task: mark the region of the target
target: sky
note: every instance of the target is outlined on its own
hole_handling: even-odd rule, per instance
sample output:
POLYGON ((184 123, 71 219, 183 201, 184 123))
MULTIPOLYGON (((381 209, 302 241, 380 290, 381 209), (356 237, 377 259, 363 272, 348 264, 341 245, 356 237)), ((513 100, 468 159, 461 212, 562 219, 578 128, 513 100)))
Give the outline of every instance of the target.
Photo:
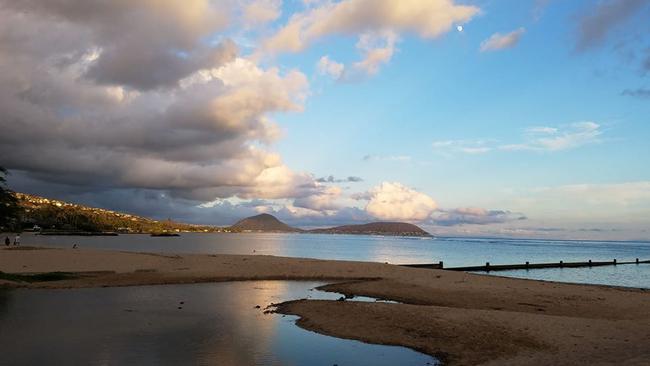
POLYGON ((404 221, 416 223, 435 235, 453 235, 650 241, 650 2, 643 0, 337 0, 194 0, 90 1, 86 0, 0 1, 0 165, 10 169, 9 184, 13 190, 137 214, 203 224, 228 225, 245 216, 268 212, 295 226, 312 227, 375 221, 404 221))

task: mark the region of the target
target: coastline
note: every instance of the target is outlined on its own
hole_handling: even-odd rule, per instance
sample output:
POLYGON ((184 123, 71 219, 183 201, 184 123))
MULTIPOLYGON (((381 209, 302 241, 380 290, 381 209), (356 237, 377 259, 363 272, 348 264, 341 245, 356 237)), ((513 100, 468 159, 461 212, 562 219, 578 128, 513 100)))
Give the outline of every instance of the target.
POLYGON ((510 365, 532 364, 585 365, 618 363, 645 365, 650 356, 650 292, 637 289, 536 281, 439 270, 411 268, 371 262, 337 261, 254 255, 175 255, 79 249, 37 248, 0 249, 0 271, 15 274, 66 272, 75 274, 76 278, 44 282, 22 283, 0 280, 0 286, 35 288, 70 288, 170 284, 246 280, 323 280, 331 283, 322 289, 350 295, 367 296, 398 301, 398 304, 368 303, 349 301, 297 300, 279 304, 275 311, 300 316, 297 325, 316 332, 373 343, 406 346, 440 358, 450 365, 510 365))

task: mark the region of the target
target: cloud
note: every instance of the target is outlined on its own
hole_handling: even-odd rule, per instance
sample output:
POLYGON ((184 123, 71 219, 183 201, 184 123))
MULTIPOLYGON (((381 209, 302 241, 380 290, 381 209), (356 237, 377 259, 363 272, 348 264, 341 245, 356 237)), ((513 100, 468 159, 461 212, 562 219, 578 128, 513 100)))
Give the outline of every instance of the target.
POLYGON ((376 74, 382 64, 388 63, 391 59, 395 51, 395 44, 399 38, 394 31, 383 31, 381 32, 371 32, 362 34, 357 42, 356 47, 361 51, 364 56, 362 60, 354 63, 353 65, 355 69, 365 74, 370 75, 376 74))
POLYGON ((473 208, 459 208, 448 210, 439 210, 432 216, 432 220, 435 225, 446 226, 452 226, 469 224, 478 225, 483 225, 501 223, 527 219, 524 215, 501 210, 488 210, 481 208, 473 208))
POLYGON ((414 221, 421 221, 427 219, 436 208, 436 204, 434 200, 427 195, 414 190, 399 183, 384 182, 372 189, 364 195, 357 195, 356 198, 367 198, 369 201, 365 208, 366 212, 373 217, 383 220, 414 221))
POLYGON ((536 189, 535 195, 540 196, 546 200, 556 200, 566 202, 565 206, 572 202, 580 202, 579 207, 586 205, 593 206, 600 206, 604 208, 615 206, 627 207, 636 206, 643 206, 650 203, 650 181, 639 181, 635 182, 629 182, 605 184, 575 184, 536 189))
POLYGON ((583 183, 534 188, 517 192, 507 204, 509 208, 515 211, 522 210, 528 211, 532 221, 544 225, 560 226, 575 231, 580 228, 591 227, 614 227, 625 229, 628 233, 618 238, 624 237, 629 238, 634 232, 646 227, 650 224, 650 181, 630 181, 628 182, 598 183, 583 183))
POLYGON ((525 33, 525 29, 523 27, 515 30, 511 32, 504 34, 499 33, 495 33, 481 43, 480 48, 481 52, 501 50, 504 49, 511 48, 517 45, 520 39, 523 35, 525 33))
POLYGON ((650 89, 640 88, 636 89, 625 89, 622 93, 621 91, 621 95, 634 97, 646 99, 650 99, 650 89))
POLYGON ((398 183, 385 182, 366 192, 361 192, 351 195, 352 199, 360 201, 369 201, 364 210, 372 217, 382 220, 389 220, 404 221, 441 226, 455 226, 467 224, 482 225, 497 224, 527 219, 523 214, 502 210, 489 210, 475 207, 448 209, 438 208, 436 202, 429 196, 398 183))
POLYGON ((471 155, 484 154, 496 151, 524 151, 547 152, 554 152, 573 149, 586 145, 601 142, 600 137, 603 133, 601 126, 593 122, 579 122, 568 125, 555 127, 547 126, 538 126, 527 128, 523 137, 525 141, 516 143, 505 143, 494 140, 483 140, 479 139, 471 140, 438 140, 433 142, 432 145, 434 152, 449 157, 455 154, 466 154, 471 155))
POLYGON ((537 127, 531 127, 527 129, 527 132, 535 134, 555 134, 558 132, 558 128, 545 126, 539 126, 537 127))
POLYGON ((418 34, 422 38, 434 38, 448 31, 454 24, 467 22, 478 13, 479 9, 473 6, 457 5, 451 0, 432 0, 428 1, 412 0, 404 0, 397 2, 390 0, 344 0, 336 3, 325 2, 309 9, 302 13, 294 14, 280 30, 266 41, 267 49, 278 52, 297 52, 303 50, 307 45, 324 36, 336 34, 356 35, 368 32, 379 32, 387 29, 397 32, 410 32, 418 34))
POLYGON ((432 146, 435 152, 445 156, 449 156, 455 153, 474 154, 484 154, 491 151, 495 148, 489 145, 491 141, 477 140, 440 140, 432 142, 432 146))
POLYGON ((337 202, 341 195, 342 189, 336 186, 331 186, 320 190, 318 193, 312 195, 295 199, 292 206, 318 211, 337 210, 342 206, 337 202))
POLYGON ((590 121, 574 123, 562 130, 552 127, 534 127, 527 130, 528 135, 526 143, 502 145, 498 149, 513 151, 527 150, 534 151, 558 151, 572 149, 589 144, 599 142, 599 136, 603 133, 599 124, 590 121))
POLYGON ((578 37, 576 47, 580 51, 595 47, 603 43, 611 31, 617 27, 623 24, 630 18, 636 14, 642 13, 642 8, 648 5, 647 0, 606 0, 598 2, 594 7, 590 4, 588 13, 581 17, 578 23, 578 37))
POLYGON ((282 0, 253 0, 244 3, 243 8, 243 18, 245 26, 250 27, 258 27, 261 25, 274 21, 280 17, 281 14, 282 0))
POLYGON ((303 227, 323 227, 343 225, 347 225, 353 223, 367 223, 375 219, 368 215, 365 210, 355 207, 343 207, 335 211, 317 211, 291 206, 289 205, 275 211, 275 215, 280 219, 294 226, 303 227))
POLYGON ((0 121, 0 164, 41 181, 104 190, 134 189, 158 191, 172 197, 196 201, 209 201, 218 197, 269 198, 297 198, 319 193, 320 188, 310 174, 291 171, 269 147, 280 137, 280 128, 268 117, 271 113, 301 111, 310 88, 305 75, 295 70, 280 70, 274 67, 264 68, 238 55, 234 43, 213 33, 224 29, 226 8, 214 1, 162 2, 152 0, 132 2, 87 2, 83 1, 7 2, 0 6, 0 105, 3 117, 0 121), (207 36, 224 41, 206 41, 207 36), (124 36, 123 29, 129 29, 129 37, 124 36))
POLYGON ((380 161, 401 162, 408 162, 412 160, 412 156, 400 155, 393 155, 385 156, 368 154, 362 157, 362 160, 367 162, 372 161, 380 161))
POLYGON ((317 64, 317 68, 320 73, 324 75, 328 75, 335 79, 339 79, 343 74, 345 69, 345 65, 332 60, 327 56, 322 56, 317 64))
POLYGON ((342 179, 338 179, 333 176, 334 175, 330 175, 326 177, 317 178, 315 181, 319 183, 351 183, 362 182, 363 180, 362 178, 354 176, 350 176, 346 178, 342 179))
POLYGON ((447 32, 456 24, 462 24, 472 19, 480 10, 475 6, 457 5, 451 0, 431 0, 427 1, 413 0, 345 0, 338 2, 311 2, 304 12, 294 14, 284 26, 263 42, 265 51, 274 54, 285 52, 300 52, 319 39, 333 35, 348 35, 360 37, 356 46, 363 58, 348 67, 332 61, 326 56, 319 61, 319 70, 322 66, 326 73, 338 79, 347 71, 346 80, 353 80, 361 76, 375 74, 381 65, 389 62, 395 51, 395 47, 399 33, 414 33, 425 39, 435 38, 447 32))
POLYGON ((230 43, 215 46, 201 41, 206 37, 225 28, 229 19, 224 2, 218 7, 210 0, 193 0, 181 2, 170 0, 159 1, 144 0, 140 1, 112 1, 108 2, 86 1, 27 1, 21 2, 3 1, 1 17, 2 23, 3 43, 8 51, 14 53, 19 50, 45 56, 58 58, 58 63, 66 63, 91 49, 95 50, 96 58, 82 73, 85 78, 106 85, 126 86, 140 90, 145 90, 175 86, 180 79, 202 68, 216 65, 233 58, 235 51, 230 43), (128 28, 128 36, 123 35, 128 28))
POLYGON ((364 223, 374 220, 364 210, 356 207, 346 207, 341 203, 337 203, 341 193, 338 187, 319 187, 312 191, 314 196, 301 199, 262 199, 220 198, 201 203, 194 200, 171 196, 164 191, 135 188, 108 188, 104 189, 93 186, 77 186, 39 181, 19 171, 12 174, 10 184, 14 186, 20 186, 23 192, 37 194, 47 191, 49 197, 91 206, 105 208, 163 220, 169 218, 183 222, 216 225, 230 225, 242 218, 265 212, 272 214, 291 225, 320 226, 349 224, 355 222, 364 223))
POLYGON ((368 32, 361 34, 357 43, 356 47, 363 56, 363 59, 346 66, 347 65, 330 60, 328 56, 322 56, 317 65, 318 69, 321 74, 326 74, 339 81, 355 81, 377 73, 382 65, 389 62, 395 52, 395 47, 398 37, 396 33, 392 31, 385 30, 380 32, 368 32))

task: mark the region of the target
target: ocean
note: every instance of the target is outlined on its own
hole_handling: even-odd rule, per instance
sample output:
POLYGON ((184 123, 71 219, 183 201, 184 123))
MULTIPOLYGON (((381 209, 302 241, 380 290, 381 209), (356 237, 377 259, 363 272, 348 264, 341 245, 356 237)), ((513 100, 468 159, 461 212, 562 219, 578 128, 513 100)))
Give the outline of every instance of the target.
MULTIPOLYGON (((82 248, 93 248, 117 250, 171 253, 247 254, 327 259, 384 262, 396 264, 435 263, 443 260, 445 267, 484 265, 486 261, 491 264, 538 263, 550 262, 597 261, 629 261, 650 259, 650 242, 616 241, 592 241, 450 237, 420 238, 356 235, 249 233, 238 234, 218 233, 184 233, 179 237, 152 237, 148 235, 128 234, 111 237, 42 236, 26 233, 23 237, 23 245, 36 245, 70 247, 75 244, 82 248)), ((493 272, 489 274, 495 275, 565 282, 597 284, 644 288, 650 288, 650 264, 601 267, 523 270, 493 272)))

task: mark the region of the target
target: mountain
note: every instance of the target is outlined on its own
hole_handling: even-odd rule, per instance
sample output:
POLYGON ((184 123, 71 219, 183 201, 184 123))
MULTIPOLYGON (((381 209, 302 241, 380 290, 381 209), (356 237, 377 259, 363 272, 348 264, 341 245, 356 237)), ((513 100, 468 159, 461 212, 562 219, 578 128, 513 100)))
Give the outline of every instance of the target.
POLYGON ((240 220, 229 228, 232 232, 301 232, 302 230, 292 227, 282 222, 272 215, 268 214, 261 214, 240 220))
POLYGON ((36 226, 40 227, 43 233, 80 233, 95 234, 105 232, 138 233, 200 232, 281 232, 286 233, 297 232, 339 234, 357 234, 407 236, 431 236, 427 232, 412 224, 396 222, 377 222, 359 225, 349 225, 323 229, 303 230, 289 226, 270 214, 262 214, 246 218, 227 228, 181 223, 170 220, 156 220, 126 213, 91 207, 23 193, 14 193, 21 211, 21 221, 23 229, 30 229, 36 226))
POLYGON ((400 222, 375 222, 371 223, 356 225, 347 225, 330 228, 309 230, 310 233, 343 234, 383 235, 396 236, 431 236, 430 234, 417 226, 412 224, 400 222))
POLYGON ((21 220, 23 228, 30 229, 35 226, 42 228, 43 232, 85 232, 89 233, 106 232, 141 233, 182 232, 210 232, 221 231, 221 228, 210 226, 188 224, 165 220, 160 221, 140 216, 98 208, 91 207, 23 193, 14 193, 21 211, 21 220))

